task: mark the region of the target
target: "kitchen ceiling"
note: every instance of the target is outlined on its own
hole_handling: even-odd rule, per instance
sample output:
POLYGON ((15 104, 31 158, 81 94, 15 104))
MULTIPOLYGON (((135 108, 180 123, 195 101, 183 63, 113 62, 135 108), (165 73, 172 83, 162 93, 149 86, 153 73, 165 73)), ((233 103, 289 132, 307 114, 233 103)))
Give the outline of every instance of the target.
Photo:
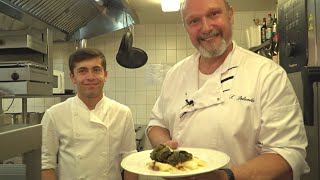
MULTIPOLYGON (((160 24, 165 23, 163 24, 180 23, 181 21, 180 12, 170 12, 164 13, 161 9, 160 0, 127 0, 132 7, 135 11, 138 16, 140 21, 139 24, 160 24)), ((276 9, 276 4, 277 0, 230 0, 231 5, 234 7, 235 12, 252 11, 275 11, 276 9)), ((183 0, 180 1, 183 2, 183 0)))

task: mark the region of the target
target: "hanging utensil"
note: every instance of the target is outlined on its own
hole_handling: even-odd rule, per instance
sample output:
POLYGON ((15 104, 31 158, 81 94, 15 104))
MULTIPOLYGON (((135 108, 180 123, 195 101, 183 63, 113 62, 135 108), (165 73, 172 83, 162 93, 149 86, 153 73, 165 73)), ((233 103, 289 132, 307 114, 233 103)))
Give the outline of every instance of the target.
MULTIPOLYGON (((127 28, 127 30, 123 36, 121 40, 120 46, 118 52, 116 56, 116 59, 119 65, 121 65, 123 67, 133 69, 141 67, 146 64, 146 63, 148 59, 146 52, 141 49, 134 47, 133 46, 133 35, 130 28, 127 28)), ((126 19, 126 24, 127 22, 127 16, 125 13, 126 19)))

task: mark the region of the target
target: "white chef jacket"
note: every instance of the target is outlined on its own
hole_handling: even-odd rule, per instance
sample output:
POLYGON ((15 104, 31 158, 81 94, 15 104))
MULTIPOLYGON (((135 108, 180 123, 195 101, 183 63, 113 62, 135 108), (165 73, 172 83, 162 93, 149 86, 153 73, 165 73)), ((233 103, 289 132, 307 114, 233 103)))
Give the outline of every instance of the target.
POLYGON ((212 75, 199 90, 198 85, 198 66, 200 54, 196 53, 180 62, 170 69, 165 78, 161 92, 152 111, 149 126, 159 126, 169 129, 172 139, 178 141, 179 146, 209 148, 223 151, 231 157, 231 165, 241 164, 266 152, 278 153, 289 163, 293 170, 294 179, 299 179, 300 175, 309 171, 309 167, 305 161, 307 141, 301 110, 295 94, 284 70, 272 61, 261 56, 239 47, 233 41, 233 49, 224 62, 212 75))
POLYGON ((94 110, 90 111, 84 103, 76 96, 54 106, 47 110, 42 121, 43 130, 42 161, 42 169, 55 169, 58 156, 58 176, 59 180, 74 180, 78 179, 89 180, 121 180, 121 170, 120 163, 123 158, 132 153, 136 152, 135 133, 131 112, 129 108, 104 96, 97 104, 94 110))

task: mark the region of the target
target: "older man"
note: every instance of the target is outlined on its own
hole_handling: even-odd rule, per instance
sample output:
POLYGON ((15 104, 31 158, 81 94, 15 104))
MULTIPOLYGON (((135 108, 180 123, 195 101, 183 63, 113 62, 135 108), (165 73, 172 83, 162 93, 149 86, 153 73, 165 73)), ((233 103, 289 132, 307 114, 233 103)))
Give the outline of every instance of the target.
POLYGON ((190 179, 227 180, 276 179, 280 180, 299 179, 301 174, 309 172, 309 168, 305 160, 307 140, 303 123, 301 110, 296 96, 284 70, 270 60, 241 48, 232 39, 232 26, 234 19, 233 9, 226 0, 185 0, 182 10, 183 21, 192 43, 198 51, 177 64, 167 73, 160 95, 153 109, 147 133, 152 145, 167 144, 174 148, 178 146, 214 149, 222 151, 231 156, 230 168, 216 171, 196 176, 190 179))

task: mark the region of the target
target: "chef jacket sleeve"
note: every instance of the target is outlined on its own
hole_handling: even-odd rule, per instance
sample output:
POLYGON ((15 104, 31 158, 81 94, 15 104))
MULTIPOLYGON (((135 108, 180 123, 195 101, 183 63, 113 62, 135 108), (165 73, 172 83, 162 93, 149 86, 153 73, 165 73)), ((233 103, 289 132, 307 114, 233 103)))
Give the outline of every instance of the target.
POLYGON ((282 156, 286 160, 293 170, 294 180, 299 179, 301 175, 308 172, 309 168, 305 160, 306 156, 306 151, 307 141, 306 134, 303 122, 303 118, 300 106, 292 86, 284 70, 273 63, 268 67, 264 67, 265 70, 273 69, 270 71, 265 71, 265 76, 261 76, 260 88, 261 96, 261 128, 258 140, 259 140, 258 150, 259 149, 261 153, 271 152, 275 152, 282 156))
POLYGON ((150 142, 151 142, 148 136, 148 133, 150 129, 152 126, 156 126, 168 129, 169 131, 169 120, 164 118, 165 114, 164 113, 164 106, 167 106, 163 104, 165 103, 164 97, 164 94, 166 87, 168 76, 169 73, 170 75, 170 69, 169 71, 166 75, 165 79, 164 79, 161 91, 159 96, 151 112, 150 119, 149 123, 145 131, 147 141, 150 142))
POLYGON ((124 124, 125 126, 123 130, 124 133, 122 137, 121 147, 120 151, 121 157, 122 159, 131 154, 137 152, 136 147, 136 141, 135 139, 136 135, 135 133, 133 120, 131 111, 128 107, 125 113, 124 111, 126 117, 126 121, 124 124))
POLYGON ((42 128, 42 169, 55 169, 57 164, 57 154, 59 146, 59 141, 58 136, 56 132, 56 126, 51 115, 49 110, 47 110, 43 117, 42 122, 41 120, 42 128))
POLYGON ((152 126, 159 126, 165 128, 167 128, 167 124, 164 120, 164 116, 162 107, 163 107, 162 100, 163 102, 161 95, 160 95, 157 100, 151 112, 150 121, 148 125, 147 129, 152 126))
POLYGON ((149 123, 146 129, 146 135, 148 132, 149 127, 153 126, 157 126, 169 129, 169 120, 165 118, 165 107, 166 109, 168 105, 164 103, 167 103, 167 101, 164 97, 164 94, 169 92, 167 92, 169 88, 167 86, 173 85, 172 84, 168 79, 172 78, 171 71, 172 73, 173 69, 170 69, 167 73, 163 82, 160 94, 151 112, 150 119, 149 123))

